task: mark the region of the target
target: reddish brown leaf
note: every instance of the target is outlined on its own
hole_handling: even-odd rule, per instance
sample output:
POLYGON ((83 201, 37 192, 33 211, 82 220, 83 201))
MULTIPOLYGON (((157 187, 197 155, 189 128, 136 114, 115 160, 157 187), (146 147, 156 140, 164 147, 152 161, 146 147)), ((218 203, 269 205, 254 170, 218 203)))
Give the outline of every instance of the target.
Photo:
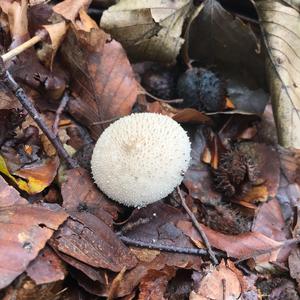
POLYGON ((53 232, 67 218, 67 214, 58 207, 57 205, 45 207, 29 205, 16 205, 0 209, 0 238, 1 242, 0 251, 0 266, 1 271, 0 288, 4 287, 11 283, 18 275, 25 271, 30 261, 31 261, 37 256, 39 251, 44 248, 46 241, 52 236, 53 232))
MULTIPOLYGON (((283 244, 282 242, 278 242, 258 232, 252 232, 244 233, 237 235, 226 235, 215 231, 201 224, 202 231, 203 230, 207 236, 209 241, 212 246, 218 249, 226 252, 228 256, 240 259, 245 259, 253 257, 266 252, 274 250, 280 248, 283 244)), ((201 238, 197 230, 193 226, 191 222, 185 221, 179 221, 177 225, 183 232, 193 240, 201 242, 201 238)))
POLYGON ((80 20, 70 29, 62 46, 62 51, 64 59, 73 77, 72 83, 73 91, 81 98, 69 102, 69 110, 71 114, 89 128, 94 139, 97 139, 100 134, 105 127, 104 124, 95 124, 95 123, 108 120, 129 114, 136 99, 138 92, 138 86, 134 76, 133 70, 121 45, 100 29, 95 22, 88 17, 82 10, 80 16, 80 20))
POLYGON ((63 207, 67 209, 68 212, 84 211, 88 211, 99 218, 108 225, 112 227, 113 219, 117 218, 120 207, 116 203, 109 200, 102 192, 98 190, 93 182, 92 182, 90 174, 84 169, 80 168, 69 170, 66 173, 66 181, 62 184, 61 191, 63 199, 63 207))
POLYGON ((142 279, 139 288, 140 291, 138 300, 143 300, 160 299, 162 300, 166 299, 164 296, 168 282, 171 278, 175 276, 176 270, 175 272, 175 268, 171 267, 165 267, 164 269, 157 271, 159 270, 149 270, 148 274, 142 279))
POLYGON ((26 199, 22 198, 20 195, 13 187, 9 186, 3 178, 4 177, 0 176, 0 208, 3 208, 7 206, 19 205, 23 204, 27 204, 27 203, 26 199))
POLYGON ((112 230, 103 222, 92 214, 82 212, 84 213, 77 213, 75 217, 69 218, 65 224, 60 228, 50 242, 52 247, 59 251, 77 259, 82 262, 91 266, 99 268, 106 268, 115 272, 119 272, 124 266, 129 269, 135 266, 136 260, 127 247, 120 241, 112 230))
POLYGON ((50 283, 62 280, 66 277, 67 271, 63 263, 50 247, 45 247, 39 254, 35 260, 27 267, 26 271, 28 275, 37 285, 50 283))

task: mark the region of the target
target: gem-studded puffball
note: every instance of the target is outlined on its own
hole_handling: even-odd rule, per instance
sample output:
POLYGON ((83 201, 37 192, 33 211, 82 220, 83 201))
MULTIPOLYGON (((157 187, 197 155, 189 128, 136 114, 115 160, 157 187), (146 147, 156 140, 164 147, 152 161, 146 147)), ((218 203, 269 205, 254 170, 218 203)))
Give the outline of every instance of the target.
POLYGON ((183 128, 175 121, 171 118, 163 115, 152 113, 137 113, 122 118, 110 125, 102 134, 96 143, 92 157, 91 166, 94 179, 99 188, 109 197, 114 200, 127 206, 141 207, 159 200, 165 197, 173 191, 175 187, 181 183, 183 176, 189 165, 191 148, 189 139, 183 128))

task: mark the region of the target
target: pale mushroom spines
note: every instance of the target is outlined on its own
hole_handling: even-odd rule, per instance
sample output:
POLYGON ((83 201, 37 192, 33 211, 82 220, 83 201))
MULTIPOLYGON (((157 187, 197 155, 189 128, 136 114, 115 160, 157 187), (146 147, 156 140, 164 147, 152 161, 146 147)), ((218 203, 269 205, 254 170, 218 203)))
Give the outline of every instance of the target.
POLYGON ((112 199, 128 206, 144 206, 159 200, 165 197, 173 191, 175 187, 181 183, 184 173, 188 167, 190 159, 190 142, 186 133, 180 125, 169 117, 163 115, 151 113, 139 113, 124 117, 115 122, 104 131, 96 143, 93 154, 91 163, 93 176, 96 183, 103 192, 112 199))

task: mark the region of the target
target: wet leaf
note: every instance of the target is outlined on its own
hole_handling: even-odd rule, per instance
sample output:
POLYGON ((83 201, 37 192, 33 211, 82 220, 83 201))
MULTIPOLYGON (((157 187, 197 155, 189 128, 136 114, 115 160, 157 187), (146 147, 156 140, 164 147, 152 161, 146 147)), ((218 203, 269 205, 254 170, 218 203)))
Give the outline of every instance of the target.
POLYGON ((102 14, 100 26, 110 33, 114 38, 122 43, 131 57, 137 60, 149 60, 170 63, 174 62, 184 41, 181 37, 182 29, 184 23, 194 9, 193 4, 188 0, 168 1, 154 0, 151 1, 141 0, 134 1, 130 0, 121 0, 116 5, 112 6, 102 14))
POLYGON ((66 220, 67 214, 56 205, 46 207, 30 205, 15 205, 13 206, 4 207, 0 209, 0 238, 1 242, 0 251, 0 261, 1 271, 0 288, 3 288, 10 284, 15 278, 25 271, 28 265, 38 254, 41 249, 43 249, 47 241, 52 235, 55 230, 66 220))
MULTIPOLYGON (((218 249, 226 252, 228 256, 240 259, 245 259, 253 257, 266 252, 274 250, 280 248, 283 244, 282 242, 278 242, 258 232, 252 232, 244 233, 237 235, 226 235, 219 232, 213 230, 203 225, 201 225, 202 230, 205 232, 211 245, 218 249)), ((177 225, 183 232, 193 240, 202 242, 202 240, 199 234, 190 222, 186 221, 179 221, 177 225)))
POLYGON ((68 107, 71 114, 82 123, 88 127, 93 138, 97 139, 107 124, 96 124, 99 122, 108 120, 129 114, 136 99, 138 92, 138 86, 134 76, 132 68, 121 45, 100 29, 94 21, 87 15, 83 12, 80 12, 80 21, 71 27, 62 46, 62 53, 65 61, 72 74, 72 87, 74 92, 81 97, 78 99, 71 100, 68 107))
POLYGON ((272 100, 278 131, 278 136, 280 144, 286 147, 291 147, 300 148, 300 137, 298 133, 300 129, 300 98, 299 94, 300 82, 299 78, 300 60, 298 55, 300 44, 300 36, 299 19, 300 13, 294 8, 286 5, 280 1, 256 1, 255 3, 259 17, 264 41, 268 52, 267 71, 268 79, 272 96, 272 100))

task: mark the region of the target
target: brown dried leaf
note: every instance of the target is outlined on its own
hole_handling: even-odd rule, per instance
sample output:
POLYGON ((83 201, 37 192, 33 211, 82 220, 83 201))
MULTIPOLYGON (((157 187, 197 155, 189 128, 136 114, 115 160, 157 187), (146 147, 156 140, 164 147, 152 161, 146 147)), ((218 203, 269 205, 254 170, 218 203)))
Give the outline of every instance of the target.
POLYGON ((169 105, 169 104, 158 101, 152 102, 143 101, 142 105, 145 106, 145 111, 155 113, 166 115, 172 118, 176 121, 180 123, 185 123, 206 124, 212 124, 212 120, 207 116, 203 113, 193 108, 177 109, 169 105))
POLYGON ((70 0, 65 0, 53 6, 53 9, 56 13, 61 15, 67 20, 71 21, 75 24, 75 19, 78 17, 79 11, 83 9, 87 10, 92 0, 76 0, 78 1, 70 0))
MULTIPOLYGON (((226 252, 228 256, 240 259, 245 259, 257 256, 257 255, 280 248, 283 244, 282 242, 278 242, 258 232, 252 232, 244 233, 237 235, 226 235, 215 231, 201 224, 202 231, 203 230, 207 236, 209 241, 212 246, 218 249, 226 252)), ((183 232, 193 240, 198 241, 202 240, 197 230, 193 226, 191 222, 185 221, 180 221, 176 224, 183 232)))
POLYGON ((223 259, 220 264, 216 267, 211 268, 205 271, 202 278, 200 278, 200 282, 196 282, 197 288, 196 290, 191 292, 189 300, 198 300, 221 299, 238 299, 242 291, 242 285, 240 281, 242 279, 240 275, 238 270, 234 266, 229 260, 227 264, 230 264, 230 268, 224 261, 223 259))
POLYGON ((28 276, 38 285, 50 283, 58 281, 64 280, 67 273, 65 266, 62 261, 53 251, 50 247, 46 246, 39 254, 35 260, 27 267, 26 271, 28 276))
POLYGON ((8 285, 19 275, 25 271, 30 261, 31 261, 37 256, 39 251, 44 248, 47 241, 52 235, 55 230, 66 220, 67 214, 56 205, 46 207, 30 205, 16 205, 14 206, 4 207, 0 209, 0 237, 1 242, 0 251, 0 266, 1 271, 0 288, 3 288, 8 285))
POLYGON ((100 219, 109 226, 113 225, 113 219, 117 219, 120 208, 116 203, 109 200, 100 190, 96 188, 95 184, 92 182, 90 174, 84 169, 80 168, 77 168, 66 171, 66 181, 62 184, 61 191, 63 199, 63 207, 69 212, 83 211, 87 211, 91 213, 100 219))
POLYGON ((66 223, 60 228, 50 242, 52 247, 91 266, 99 268, 106 268, 115 272, 119 272, 125 265, 128 270, 136 265, 136 260, 127 247, 120 241, 112 230, 103 222, 92 214, 83 212, 81 213, 73 214, 73 217, 68 219, 66 223))
POLYGON ((106 126, 102 124, 95 124, 95 123, 130 114, 133 104, 135 103, 138 92, 138 86, 134 76, 133 70, 121 45, 100 29, 94 21, 88 17, 88 15, 81 11, 79 21, 71 27, 62 46, 62 55, 73 77, 73 91, 81 98, 69 101, 69 112, 77 119, 90 129, 93 139, 97 139, 106 126))

